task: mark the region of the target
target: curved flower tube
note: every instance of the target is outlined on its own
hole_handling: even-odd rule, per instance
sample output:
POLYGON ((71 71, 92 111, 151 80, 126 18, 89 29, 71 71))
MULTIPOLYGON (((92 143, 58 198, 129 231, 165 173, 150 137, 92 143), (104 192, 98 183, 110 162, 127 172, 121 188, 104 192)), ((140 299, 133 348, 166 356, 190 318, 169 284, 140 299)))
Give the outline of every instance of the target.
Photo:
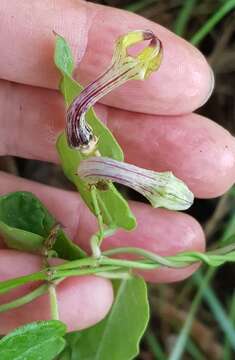
POLYGON ((67 111, 67 137, 70 147, 78 149, 86 153, 93 153, 98 140, 93 133, 92 128, 86 123, 85 115, 88 109, 95 104, 98 100, 117 87, 132 79, 136 79, 143 80, 148 78, 152 72, 158 69, 160 65, 162 57, 162 48, 161 41, 149 30, 138 30, 129 33, 118 38, 110 67, 94 81, 87 86, 74 100, 69 107, 67 111), (145 48, 136 56, 129 56, 127 49, 135 44, 149 39, 149 45, 145 48))
POLYGON ((160 173, 138 167, 127 163, 104 157, 91 157, 81 162, 77 172, 78 176, 80 177, 89 184, 94 184, 99 185, 99 182, 106 181, 111 181, 119 183, 129 187, 140 193, 147 198, 153 207, 163 207, 172 210, 187 210, 192 204, 194 199, 194 195, 188 188, 184 182, 174 176, 172 172, 164 172, 160 173))

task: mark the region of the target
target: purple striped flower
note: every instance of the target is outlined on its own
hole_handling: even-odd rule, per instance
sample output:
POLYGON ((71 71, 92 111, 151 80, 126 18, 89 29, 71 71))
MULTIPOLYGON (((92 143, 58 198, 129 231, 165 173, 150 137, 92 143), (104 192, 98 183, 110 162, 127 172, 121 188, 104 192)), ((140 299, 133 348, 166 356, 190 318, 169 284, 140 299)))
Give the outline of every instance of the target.
POLYGON ((107 70, 94 81, 87 86, 74 100, 69 107, 67 111, 67 137, 70 147, 78 149, 88 154, 93 152, 96 146, 98 140, 93 133, 92 128, 87 124, 85 116, 88 109, 109 92, 131 79, 136 79, 143 80, 149 77, 152 72, 158 69, 160 65, 162 57, 162 46, 160 40, 149 30, 137 30, 129 33, 120 37, 117 41, 111 64, 107 70), (149 45, 142 50, 138 55, 134 56, 129 55, 127 51, 130 46, 149 39, 149 45))
POLYGON ((192 205, 194 198, 193 194, 184 183, 184 182, 174 176, 172 172, 164 172, 160 173, 138 167, 128 163, 122 162, 109 158, 97 156, 99 157, 91 157, 81 162, 77 172, 78 176, 80 177, 89 184, 97 184, 102 181, 110 181, 122 184, 135 190, 147 198, 153 207, 162 207, 173 210, 186 210, 192 205))

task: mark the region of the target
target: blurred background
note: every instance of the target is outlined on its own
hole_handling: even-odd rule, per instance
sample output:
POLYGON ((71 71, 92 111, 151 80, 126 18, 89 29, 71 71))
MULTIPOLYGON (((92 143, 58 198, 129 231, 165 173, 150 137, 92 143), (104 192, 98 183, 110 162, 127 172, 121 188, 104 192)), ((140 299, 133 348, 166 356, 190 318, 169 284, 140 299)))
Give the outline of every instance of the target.
MULTIPOLYGON (((141 344, 141 350, 138 359, 144 360, 213 359, 235 360, 235 265, 226 265, 218 269, 203 267, 189 279, 177 284, 149 286, 149 291, 151 307, 151 321, 141 344)), ((212 96, 208 102, 199 112, 220 124, 235 134, 235 0, 110 0, 94 2, 125 9, 142 15, 168 28, 190 41, 200 49, 207 58, 215 73, 216 85, 212 96)), ((204 200, 197 200, 189 213, 197 218, 204 228, 207 238, 208 248, 226 244, 227 239, 235 232, 235 187, 220 199, 204 200)), ((0 158, 0 169, 51 185, 62 187, 69 187, 59 167, 37 161, 29 161, 8 157, 0 158)), ((136 194, 128 192, 128 196, 136 198, 136 194)))

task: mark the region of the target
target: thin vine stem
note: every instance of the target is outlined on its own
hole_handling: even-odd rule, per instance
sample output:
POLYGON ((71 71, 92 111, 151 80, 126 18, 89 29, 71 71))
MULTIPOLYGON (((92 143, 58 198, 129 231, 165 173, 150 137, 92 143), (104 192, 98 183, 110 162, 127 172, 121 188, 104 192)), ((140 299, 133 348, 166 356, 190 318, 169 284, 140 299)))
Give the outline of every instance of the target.
POLYGON ((99 228, 99 232, 91 237, 91 247, 93 255, 95 258, 99 258, 101 255, 100 246, 104 237, 104 227, 102 215, 100 209, 97 198, 97 190, 95 185, 92 185, 91 188, 91 196, 95 212, 95 214, 97 218, 99 228))
MULTIPOLYGON (((153 261, 159 263, 164 266, 172 267, 172 261, 169 260, 165 257, 160 256, 154 253, 148 251, 141 248, 129 247, 122 247, 120 248, 116 248, 108 250, 102 253, 106 256, 111 256, 119 254, 133 254, 141 256, 145 258, 153 261)), ((176 268, 178 265, 179 264, 176 264, 176 268)))
POLYGON ((97 197, 97 190, 95 186, 93 184, 91 187, 91 195, 94 208, 96 217, 97 217, 99 228, 99 233, 102 240, 104 236, 104 228, 103 221, 101 213, 98 202, 97 197))
POLYGON ((0 282, 0 294, 6 293, 7 292, 17 287, 25 284, 25 283, 42 280, 47 280, 47 275, 44 270, 42 271, 24 276, 0 282))
MULTIPOLYGON (((130 269, 153 270, 163 266, 171 268, 182 268, 198 262, 202 262, 213 267, 219 266, 227 262, 235 262, 235 251, 224 253, 222 247, 218 253, 208 252, 209 253, 191 252, 180 253, 173 256, 162 257, 153 253, 147 251, 143 249, 127 247, 128 248, 118 248, 106 251, 99 259, 89 258, 71 261, 48 269, 45 269, 39 272, 22 277, 0 282, 0 293, 4 293, 9 291, 26 283, 39 280, 52 281, 58 281, 64 278, 72 276, 80 276, 99 273, 114 272, 123 270, 125 268, 129 270, 130 269), (123 254, 128 253, 142 257, 142 259, 134 260, 130 260, 107 257, 107 254, 112 255, 123 254)), ((228 249, 226 246, 226 252, 228 249)))
POLYGON ((59 320, 59 313, 58 302, 57 298, 56 287, 55 283, 51 282, 48 287, 50 302, 51 316, 52 320, 59 320))
POLYGON ((0 313, 15 308, 17 308, 24 305, 45 294, 48 292, 48 284, 43 284, 31 292, 27 294, 12 301, 5 304, 0 305, 0 313))

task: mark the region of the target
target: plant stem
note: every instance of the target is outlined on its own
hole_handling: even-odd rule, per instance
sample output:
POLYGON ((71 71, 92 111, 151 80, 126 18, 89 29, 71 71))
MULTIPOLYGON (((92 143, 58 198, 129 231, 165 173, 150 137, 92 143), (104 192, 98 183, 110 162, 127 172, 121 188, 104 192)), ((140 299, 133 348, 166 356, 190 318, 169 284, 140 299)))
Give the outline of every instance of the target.
POLYGON ((91 187, 91 196, 95 212, 95 214, 97 218, 99 227, 99 231, 98 234, 92 236, 91 239, 91 247, 93 255, 95 258, 99 258, 101 254, 100 247, 101 244, 104 237, 104 228, 103 221, 101 213, 97 199, 97 190, 95 186, 93 184, 91 187))
POLYGON ((70 269, 88 267, 95 267, 99 264, 99 260, 92 257, 87 257, 87 258, 75 260, 69 261, 67 261, 64 263, 51 268, 53 270, 61 270, 66 269, 66 270, 70 269))
MULTIPOLYGON (((135 254, 141 256, 145 258, 153 261, 165 266, 172 267, 172 261, 169 260, 165 257, 160 256, 154 253, 148 251, 141 248, 129 247, 122 247, 120 248, 116 248, 103 252, 103 256, 104 255, 110 256, 124 253, 135 254)), ((180 265, 176 264, 176 268, 177 267, 180 265)))
POLYGON ((56 290, 56 286, 52 281, 49 285, 48 289, 49 291, 50 302, 51 314, 51 318, 54 320, 59 320, 59 313, 57 297, 56 290))
POLYGON ((111 272, 112 271, 104 272, 105 271, 98 273, 95 275, 109 279, 131 279, 132 277, 132 275, 128 272, 121 271, 111 272))
POLYGON ((27 294, 8 303, 0 305, 0 313, 14 308, 17 308, 26 304, 41 296, 46 293, 47 293, 48 289, 48 284, 44 284, 42 285, 28 294, 27 294))
POLYGON ((90 245, 93 258, 98 259, 101 257, 101 250, 99 244, 99 233, 97 234, 92 235, 91 239, 90 240, 90 245))
POLYGON ((198 45, 205 37, 215 26, 220 20, 234 8, 235 8, 235 0, 228 0, 217 10, 215 12, 209 19, 194 35, 191 39, 190 42, 194 45, 198 45))
POLYGON ((97 198, 97 190, 95 186, 93 184, 91 187, 91 195, 94 207, 95 212, 98 222, 99 228, 99 232, 101 239, 102 240, 104 236, 103 220, 102 217, 98 203, 97 198))
POLYGON ((86 275, 95 274, 101 272, 111 271, 112 272, 116 270, 121 270, 121 267, 116 265, 117 266, 110 266, 110 265, 108 266, 99 267, 95 268, 79 269, 74 269, 58 271, 56 274, 57 277, 55 279, 63 277, 78 276, 82 276, 86 275))
POLYGON ((0 294, 6 293, 7 292, 17 287, 25 284, 26 283, 41 280, 47 280, 47 275, 44 271, 40 271, 40 272, 35 273, 20 277, 0 282, 0 294))
MULTIPOLYGON (((110 272, 124 269, 122 268, 149 270, 158 268, 162 266, 173 268, 180 268, 188 266, 195 263, 202 262, 214 267, 219 266, 227 262, 235 262, 235 251, 231 251, 227 253, 223 253, 223 248, 221 248, 219 253, 209 253, 191 252, 179 253, 173 256, 163 257, 147 251, 146 250, 132 247, 118 248, 106 251, 104 255, 110 254, 114 255, 124 253, 128 253, 141 256, 142 258, 138 260, 128 260, 115 258, 111 258, 104 256, 97 258, 91 257, 83 259, 71 261, 60 265, 48 268, 36 273, 21 277, 1 282, 0 283, 0 293, 4 293, 9 291, 26 283, 39 280, 54 281, 54 280, 59 281, 63 277, 88 275, 100 272, 110 272)), ((230 245, 229 247, 225 247, 226 251, 234 248, 230 245)))
POLYGON ((156 263, 153 263, 145 261, 144 263, 143 259, 140 263, 140 261, 127 260, 121 259, 101 258, 100 260, 100 264, 103 265, 111 265, 115 266, 115 265, 121 268, 123 267, 141 269, 145 270, 149 270, 159 268, 160 265, 156 263))

